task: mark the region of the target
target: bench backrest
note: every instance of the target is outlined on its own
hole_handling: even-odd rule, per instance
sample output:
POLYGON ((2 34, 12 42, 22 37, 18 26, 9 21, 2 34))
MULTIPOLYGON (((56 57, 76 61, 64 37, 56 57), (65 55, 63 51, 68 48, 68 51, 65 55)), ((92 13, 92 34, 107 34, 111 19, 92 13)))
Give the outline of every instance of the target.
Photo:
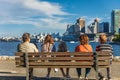
POLYGON ((96 65, 99 67, 109 66, 110 65, 110 61, 111 55, 109 52, 53 52, 49 53, 39 52, 35 53, 37 52, 32 53, 34 52, 30 53, 31 52, 27 53, 17 52, 16 55, 16 66, 19 67, 24 67, 28 66, 34 68, 46 68, 50 67, 63 68, 68 68, 66 67, 72 68, 76 68, 80 67, 83 68, 81 67, 86 68, 90 68, 96 65))

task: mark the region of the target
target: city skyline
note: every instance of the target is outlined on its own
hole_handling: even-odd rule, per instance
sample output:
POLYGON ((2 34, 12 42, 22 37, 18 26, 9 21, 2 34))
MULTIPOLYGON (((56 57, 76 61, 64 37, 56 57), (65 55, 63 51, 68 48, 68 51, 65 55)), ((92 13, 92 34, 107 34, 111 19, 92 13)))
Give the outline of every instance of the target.
POLYGON ((111 22, 111 14, 112 10, 116 9, 120 9, 120 4, 119 6, 120 0, 16 0, 12 1, 8 0, 0 0, 0 36, 21 36, 24 32, 28 32, 32 34, 35 33, 44 33, 57 32, 64 33, 66 29, 68 24, 75 24, 75 21, 79 18, 81 17, 85 19, 86 21, 86 26, 94 21, 95 18, 99 18, 101 22, 105 21, 106 22, 111 22))

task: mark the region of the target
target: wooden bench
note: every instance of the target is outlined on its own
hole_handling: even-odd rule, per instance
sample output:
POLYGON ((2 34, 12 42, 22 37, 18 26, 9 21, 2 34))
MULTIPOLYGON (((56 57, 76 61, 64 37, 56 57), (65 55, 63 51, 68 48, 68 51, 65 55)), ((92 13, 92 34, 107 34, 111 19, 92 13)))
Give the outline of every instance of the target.
POLYGON ((39 52, 30 53, 30 52, 28 53, 16 52, 16 66, 19 67, 25 67, 26 69, 26 80, 29 80, 29 68, 94 68, 96 72, 96 80, 98 80, 99 76, 98 78, 98 68, 105 68, 110 67, 110 64, 111 54, 107 52, 85 52, 87 53, 79 52, 53 52, 49 53, 39 52))

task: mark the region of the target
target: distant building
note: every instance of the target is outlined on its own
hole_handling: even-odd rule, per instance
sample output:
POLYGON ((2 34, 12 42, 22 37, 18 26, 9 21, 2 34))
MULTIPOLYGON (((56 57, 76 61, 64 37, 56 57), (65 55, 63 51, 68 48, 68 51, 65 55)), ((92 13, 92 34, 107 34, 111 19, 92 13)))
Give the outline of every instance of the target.
POLYGON ((75 24, 76 25, 67 25, 66 33, 64 34, 79 34, 80 32, 80 27, 79 26, 75 24))
POLYGON ((99 27, 98 29, 99 25, 99 20, 100 19, 96 18, 93 23, 90 24, 87 29, 87 33, 88 33, 92 34, 90 33, 94 34, 98 33, 99 29, 98 31, 99 27))
POLYGON ((109 33, 110 32, 109 27, 109 22, 101 22, 103 23, 99 23, 98 32, 101 33, 109 33))
POLYGON ((112 26, 111 30, 112 28, 111 32, 114 34, 119 34, 120 32, 120 10, 113 10, 111 14, 111 28, 112 26))
POLYGON ((67 28, 64 34, 63 35, 62 39, 68 41, 72 41, 70 40, 77 41, 78 39, 78 38, 80 35, 81 34, 85 33, 85 19, 81 18, 77 19, 75 24, 69 25, 68 23, 67 28))
POLYGON ((78 18, 80 19, 77 19, 76 23, 72 25, 69 25, 68 23, 66 31, 64 34, 65 35, 69 35, 67 34, 74 35, 78 35, 78 37, 81 33, 85 33, 85 20, 82 18, 78 18))
POLYGON ((77 24, 79 25, 80 29, 81 32, 84 33, 85 33, 85 19, 84 18, 81 18, 77 19, 77 24))

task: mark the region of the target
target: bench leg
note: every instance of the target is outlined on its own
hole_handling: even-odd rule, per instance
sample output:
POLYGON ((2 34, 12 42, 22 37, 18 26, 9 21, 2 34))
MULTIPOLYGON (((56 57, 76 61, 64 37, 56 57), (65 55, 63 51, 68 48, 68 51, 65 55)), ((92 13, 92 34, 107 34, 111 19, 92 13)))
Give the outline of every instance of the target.
POLYGON ((33 76, 33 68, 30 68, 29 71, 29 80, 32 80, 33 76))
POLYGON ((26 80, 32 80, 33 74, 33 68, 29 68, 28 70, 27 68, 26 75, 26 80))
POLYGON ((29 80, 29 68, 26 68, 26 80, 29 80))

